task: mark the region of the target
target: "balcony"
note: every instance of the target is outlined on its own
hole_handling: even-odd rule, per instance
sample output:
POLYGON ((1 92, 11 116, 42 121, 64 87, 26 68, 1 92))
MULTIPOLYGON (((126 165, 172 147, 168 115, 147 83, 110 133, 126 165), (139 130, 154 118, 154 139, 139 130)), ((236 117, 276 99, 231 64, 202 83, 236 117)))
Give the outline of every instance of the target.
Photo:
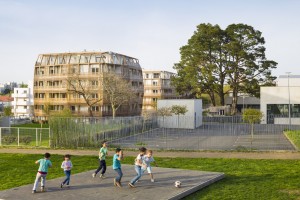
POLYGON ((22 113, 23 114, 30 113, 30 109, 26 109, 18 108, 12 111, 15 113, 22 113))
POLYGON ((30 94, 26 93, 16 93, 18 94, 13 93, 12 96, 14 98, 27 98, 31 95, 30 94))
POLYGON ((13 101, 13 103, 11 104, 18 106, 29 106, 33 105, 33 102, 28 101, 24 101, 20 100, 21 101, 13 101))

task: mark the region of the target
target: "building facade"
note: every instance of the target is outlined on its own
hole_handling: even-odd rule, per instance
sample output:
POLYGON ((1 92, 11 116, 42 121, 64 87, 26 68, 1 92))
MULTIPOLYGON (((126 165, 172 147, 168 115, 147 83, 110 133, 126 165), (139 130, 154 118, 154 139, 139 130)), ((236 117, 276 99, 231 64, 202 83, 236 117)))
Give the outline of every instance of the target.
POLYGON ((275 124, 300 124, 300 75, 283 75, 278 78, 277 85, 272 87, 260 87, 260 95, 261 111, 264 115, 263 118, 262 123, 275 124))
MULTIPOLYGON (((120 76, 129 81, 136 92, 136 98, 132 104, 130 102, 120 107, 117 112, 117 115, 139 115, 142 107, 143 85, 143 80, 142 71, 138 59, 113 52, 75 52, 71 53, 61 53, 43 54, 39 55, 35 65, 34 76, 34 113, 37 119, 44 119, 51 113, 59 112, 66 108, 70 109, 74 116, 90 116, 87 104, 84 98, 80 95, 69 92, 70 83, 69 80, 76 75, 79 81, 89 83, 84 89, 89 90, 91 98, 97 99, 104 95, 102 87, 100 83, 100 79, 106 72, 110 72, 120 76)), ((112 112, 110 104, 105 100, 101 100, 97 104, 93 105, 92 110, 93 116, 111 116, 112 112)))
POLYGON ((12 103, 12 111, 14 115, 15 118, 29 118, 33 117, 33 104, 34 106, 33 97, 33 85, 30 81, 27 88, 14 88, 14 92, 13 92, 12 96, 14 99, 12 103))
POLYGON ((144 93, 143 102, 143 110, 145 110, 152 111, 156 109, 157 105, 157 100, 160 99, 178 99, 179 97, 180 96, 176 94, 175 88, 171 85, 171 77, 175 75, 175 73, 170 72, 166 71, 154 70, 143 70, 144 93))

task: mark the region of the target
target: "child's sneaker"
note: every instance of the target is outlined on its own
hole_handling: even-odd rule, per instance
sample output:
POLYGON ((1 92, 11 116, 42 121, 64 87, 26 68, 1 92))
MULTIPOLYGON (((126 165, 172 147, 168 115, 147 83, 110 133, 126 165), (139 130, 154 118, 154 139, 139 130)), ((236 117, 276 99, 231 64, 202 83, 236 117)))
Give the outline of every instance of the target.
POLYGON ((151 182, 155 182, 154 179, 151 179, 151 182))
POLYGON ((43 186, 41 186, 40 190, 41 188, 41 192, 45 192, 45 187, 43 186))
POLYGON ((63 183, 61 183, 60 186, 60 188, 63 188, 63 183))
POLYGON ((133 188, 135 188, 135 187, 132 183, 128 183, 129 186, 133 188))
POLYGON ((96 174, 94 173, 93 172, 92 177, 95 178, 96 174))
POLYGON ((106 178, 104 175, 104 174, 100 174, 100 178, 104 178, 102 179, 106 178))
POLYGON ((117 186, 116 181, 116 179, 114 179, 114 186, 117 186))
POLYGON ((118 187, 122 187, 123 186, 119 183, 121 182, 116 182, 116 184, 118 187))
POLYGON ((33 195, 35 192, 36 194, 36 190, 32 190, 33 195))

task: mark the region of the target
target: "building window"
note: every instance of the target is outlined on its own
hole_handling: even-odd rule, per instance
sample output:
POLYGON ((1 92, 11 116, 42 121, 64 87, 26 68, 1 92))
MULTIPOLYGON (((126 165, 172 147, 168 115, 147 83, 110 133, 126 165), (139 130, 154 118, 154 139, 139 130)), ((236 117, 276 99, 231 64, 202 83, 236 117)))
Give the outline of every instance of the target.
POLYGON ((154 78, 159 78, 159 73, 154 73, 154 78))
POLYGON ((146 78, 149 78, 149 74, 146 74, 146 78))
POLYGON ((98 95, 99 94, 95 93, 93 95, 92 93, 92 98, 97 99, 98 99, 98 95))
POLYGON ((94 86, 98 86, 98 81, 91 81, 91 85, 94 86))
POLYGON ((99 106, 92 106, 91 110, 92 108, 92 112, 93 111, 99 112, 99 106))
POLYGON ((157 98, 152 98, 153 103, 154 102, 157 102, 157 98))
POLYGON ((157 81, 153 81, 153 86, 158 86, 158 82, 157 81))
POLYGON ((153 90, 152 92, 155 94, 159 93, 158 92, 158 90, 153 90))

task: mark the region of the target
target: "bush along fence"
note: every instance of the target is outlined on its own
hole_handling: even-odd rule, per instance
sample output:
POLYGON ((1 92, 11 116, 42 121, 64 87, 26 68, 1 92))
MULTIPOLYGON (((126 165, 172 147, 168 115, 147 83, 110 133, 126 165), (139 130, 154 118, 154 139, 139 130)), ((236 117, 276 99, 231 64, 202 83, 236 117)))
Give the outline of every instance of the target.
POLYGON ((35 128, 15 127, 0 127, 0 146, 30 146, 49 147, 51 144, 51 139, 50 141, 51 135, 50 128, 35 128))
POLYGON ((145 132, 145 131, 157 128, 157 121, 155 118, 147 119, 140 117, 120 117, 112 118, 108 117, 102 118, 63 118, 53 117, 49 119, 49 125, 51 128, 51 148, 62 148, 60 147, 68 148, 93 147, 98 147, 101 141, 105 140, 112 141, 116 139, 119 139, 145 132))

